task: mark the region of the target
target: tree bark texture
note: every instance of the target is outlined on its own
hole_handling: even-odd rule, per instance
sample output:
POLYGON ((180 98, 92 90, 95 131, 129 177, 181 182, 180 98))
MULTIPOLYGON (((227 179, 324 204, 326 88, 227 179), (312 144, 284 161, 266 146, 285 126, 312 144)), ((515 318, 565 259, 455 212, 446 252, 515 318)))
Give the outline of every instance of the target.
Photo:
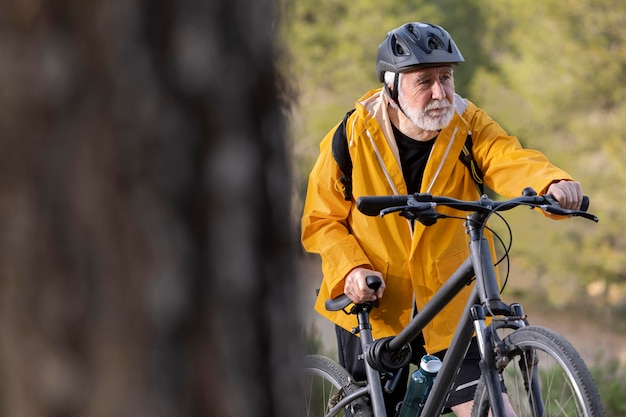
POLYGON ((300 352, 291 232, 288 211, 289 180, 280 82, 275 66, 273 32, 275 13, 271 0, 54 0, 3 1, 0 14, 0 305, 0 416, 292 416, 294 392, 293 375, 300 352))

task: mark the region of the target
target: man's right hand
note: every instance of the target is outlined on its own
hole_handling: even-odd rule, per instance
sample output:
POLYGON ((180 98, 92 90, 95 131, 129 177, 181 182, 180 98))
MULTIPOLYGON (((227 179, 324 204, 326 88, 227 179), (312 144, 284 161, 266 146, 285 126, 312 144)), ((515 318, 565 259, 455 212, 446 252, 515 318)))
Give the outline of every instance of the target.
POLYGON ((356 305, 367 301, 374 301, 382 296, 386 286, 381 273, 367 268, 360 267, 356 267, 349 272, 345 279, 344 292, 356 305), (372 275, 377 276, 381 278, 382 283, 376 292, 367 286, 366 281, 366 277, 372 275))

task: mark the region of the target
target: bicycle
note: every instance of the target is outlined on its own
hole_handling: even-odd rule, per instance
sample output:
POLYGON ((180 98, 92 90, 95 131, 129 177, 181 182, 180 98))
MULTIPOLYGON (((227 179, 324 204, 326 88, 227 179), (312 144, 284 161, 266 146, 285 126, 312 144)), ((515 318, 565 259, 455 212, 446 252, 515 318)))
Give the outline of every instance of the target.
MULTIPOLYGON (((528 187, 521 196, 503 201, 494 201, 484 194, 478 201, 465 201, 427 194, 359 197, 356 207, 367 216, 381 216, 396 213, 428 226, 443 218, 463 218, 469 238, 470 254, 434 296, 399 334, 393 337, 373 340, 368 313, 377 306, 375 302, 353 305, 347 296, 343 295, 326 302, 326 309, 357 315, 358 326, 352 332, 359 333, 366 365, 366 381, 355 381, 348 372, 332 359, 319 355, 309 355, 304 359, 308 391, 305 397, 306 415, 337 416, 348 408, 355 417, 386 417, 382 390, 393 390, 401 372, 397 371, 408 364, 411 352, 409 344, 461 289, 475 280, 475 284, 433 386, 421 413, 422 417, 438 416, 442 413, 447 395, 454 387, 455 376, 475 333, 481 355, 481 374, 474 397, 473 417, 486 417, 491 409, 494 417, 505 417, 502 395, 502 383, 518 416, 575 416, 598 417, 604 415, 600 398, 588 369, 572 345, 562 336, 546 328, 530 325, 521 304, 506 305, 502 300, 489 244, 483 235, 492 214, 523 206, 540 209, 552 214, 585 218, 598 222, 598 217, 586 212, 589 200, 586 196, 581 210, 565 210, 549 195, 539 196, 528 187), (437 206, 445 206, 469 213, 465 218, 437 213, 437 206), (486 317, 491 317, 491 323, 487 324, 486 317)), ((380 283, 378 277, 368 277, 368 285, 375 290, 380 283)))

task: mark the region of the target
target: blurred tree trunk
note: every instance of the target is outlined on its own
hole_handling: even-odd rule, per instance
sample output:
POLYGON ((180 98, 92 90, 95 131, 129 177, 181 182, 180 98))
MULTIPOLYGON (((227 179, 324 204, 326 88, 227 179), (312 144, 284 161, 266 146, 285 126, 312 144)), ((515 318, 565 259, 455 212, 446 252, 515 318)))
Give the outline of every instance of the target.
POLYGON ((293 371, 299 352, 288 203, 289 180, 285 152, 285 134, 272 39, 275 16, 271 0, 75 0, 19 0, 3 2, 0 18, 0 315, 0 416, 291 416, 293 412, 293 371))

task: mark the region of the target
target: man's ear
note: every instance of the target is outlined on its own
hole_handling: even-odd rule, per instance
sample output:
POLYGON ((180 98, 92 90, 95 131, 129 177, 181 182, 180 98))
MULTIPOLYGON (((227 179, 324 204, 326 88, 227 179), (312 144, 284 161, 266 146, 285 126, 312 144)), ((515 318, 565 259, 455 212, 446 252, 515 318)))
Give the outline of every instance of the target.
POLYGON ((400 74, 396 72, 393 81, 393 83, 385 83, 385 89, 387 93, 392 100, 392 101, 397 103, 398 99, 398 93, 400 74))

